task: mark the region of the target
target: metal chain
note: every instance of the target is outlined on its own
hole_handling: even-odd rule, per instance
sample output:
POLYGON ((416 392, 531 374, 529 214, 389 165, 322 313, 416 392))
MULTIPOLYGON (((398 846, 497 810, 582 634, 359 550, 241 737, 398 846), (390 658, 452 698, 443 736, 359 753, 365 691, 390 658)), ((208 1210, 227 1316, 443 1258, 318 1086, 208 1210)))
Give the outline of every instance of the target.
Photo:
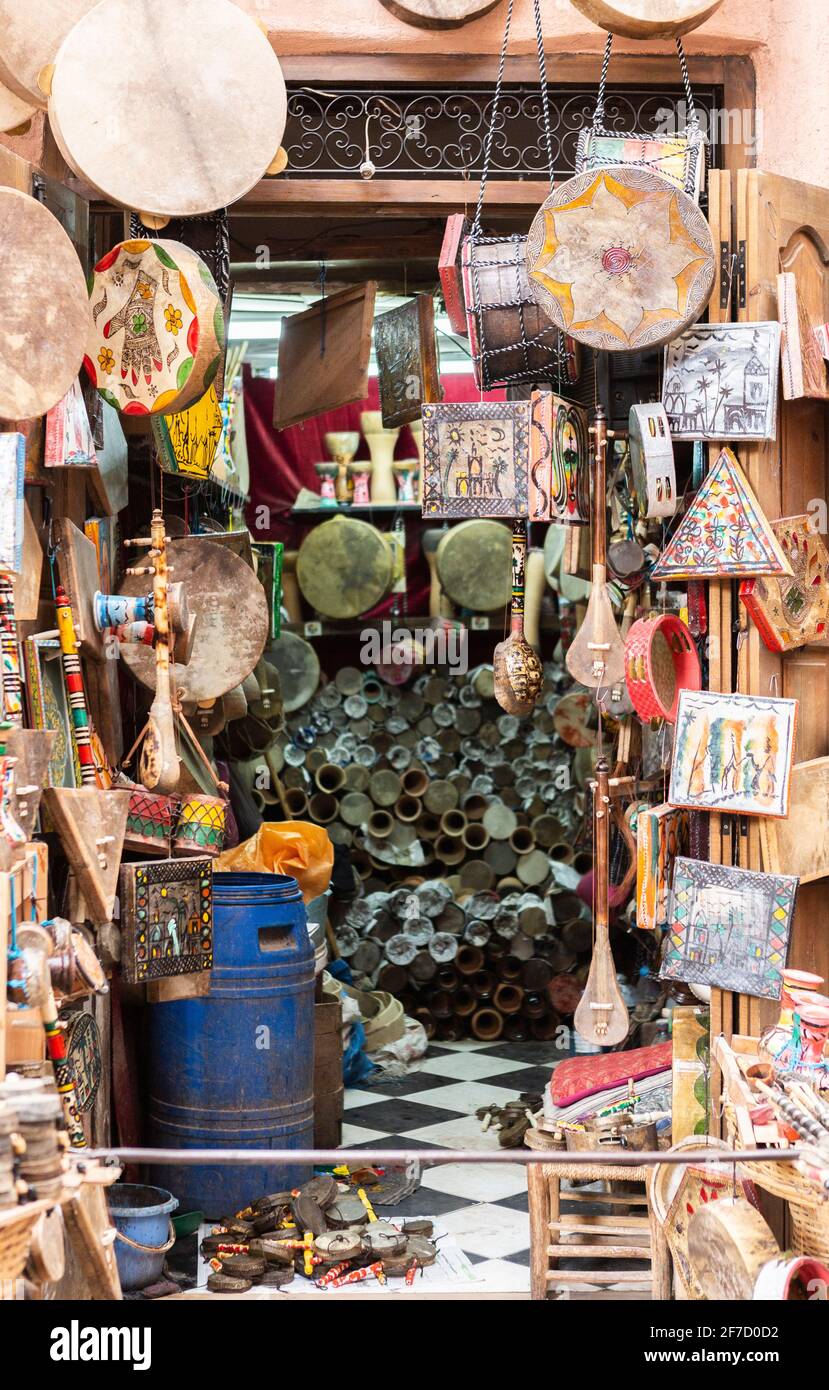
POLYGON ((547 150, 549 177, 551 192, 554 187, 554 174, 548 88, 547 82, 546 67, 540 8, 540 0, 533 0, 541 96, 541 101, 545 140, 547 150))
POLYGON ((492 114, 485 142, 482 173, 478 199, 472 229, 473 239, 480 235, 482 210, 489 170, 492 146, 504 73, 514 1, 509 0, 506 19, 504 37, 501 50, 492 107, 492 114))

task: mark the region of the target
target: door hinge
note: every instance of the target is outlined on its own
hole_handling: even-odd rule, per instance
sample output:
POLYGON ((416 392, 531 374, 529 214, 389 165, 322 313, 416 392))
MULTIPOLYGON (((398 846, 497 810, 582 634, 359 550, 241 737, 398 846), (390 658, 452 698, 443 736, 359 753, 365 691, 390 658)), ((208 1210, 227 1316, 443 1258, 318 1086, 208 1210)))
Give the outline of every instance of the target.
POLYGON ((745 240, 738 242, 737 266, 736 270, 738 301, 738 307, 742 309, 746 307, 747 297, 746 274, 746 243, 745 240))
MULTIPOLYGON (((728 308, 731 295, 731 288, 734 269, 732 261, 730 242, 725 240, 720 242, 720 265, 719 269, 720 285, 720 309, 724 310, 728 308)), ((733 261, 736 263, 736 256, 733 261)))

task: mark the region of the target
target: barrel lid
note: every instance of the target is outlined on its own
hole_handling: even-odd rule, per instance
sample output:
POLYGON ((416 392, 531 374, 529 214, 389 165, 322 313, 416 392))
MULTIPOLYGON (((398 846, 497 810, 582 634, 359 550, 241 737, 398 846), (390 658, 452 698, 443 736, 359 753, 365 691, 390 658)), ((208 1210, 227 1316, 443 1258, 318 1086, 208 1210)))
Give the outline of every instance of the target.
POLYGON ((302 895, 296 879, 290 876, 266 872, 242 871, 223 872, 214 870, 213 883, 214 899, 229 900, 234 899, 241 902, 269 903, 302 900, 302 895))

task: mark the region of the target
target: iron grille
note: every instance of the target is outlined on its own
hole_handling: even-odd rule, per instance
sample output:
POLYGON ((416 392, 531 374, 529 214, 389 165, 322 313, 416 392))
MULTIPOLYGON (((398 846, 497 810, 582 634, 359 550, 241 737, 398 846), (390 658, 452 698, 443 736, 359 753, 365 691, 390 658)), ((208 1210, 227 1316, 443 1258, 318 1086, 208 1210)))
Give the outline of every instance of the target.
MULTIPOLYGON (((451 89, 392 85, 381 89, 355 86, 319 89, 296 85, 289 91, 288 118, 283 142, 289 161, 286 177, 342 178, 356 176, 366 157, 367 127, 370 158, 378 175, 399 179, 479 177, 482 169, 483 146, 492 111, 492 87, 465 86, 451 89)), ((547 167, 538 86, 511 84, 503 88, 492 151, 491 176, 500 179, 545 178, 547 167)), ((608 97, 603 124, 610 130, 673 133, 685 127, 685 99, 681 86, 663 88, 619 87, 608 97)), ((557 180, 573 173, 579 131, 591 121, 596 99, 595 87, 549 87, 554 169, 557 180)), ((695 88, 694 95, 703 130, 718 132, 719 88, 710 86, 695 88)), ((709 146, 709 166, 720 167, 722 154, 716 137, 709 146)))

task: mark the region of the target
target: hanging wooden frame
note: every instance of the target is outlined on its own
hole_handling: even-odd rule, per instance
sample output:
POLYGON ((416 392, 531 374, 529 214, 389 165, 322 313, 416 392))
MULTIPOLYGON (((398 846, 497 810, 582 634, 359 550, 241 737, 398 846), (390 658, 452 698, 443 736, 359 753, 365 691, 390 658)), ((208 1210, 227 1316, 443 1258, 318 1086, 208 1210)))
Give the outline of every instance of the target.
POLYGON ((442 400, 443 394, 440 378, 434 315, 434 301, 430 295, 419 294, 406 303, 379 316, 374 322, 374 339, 383 426, 388 428, 398 427, 420 418, 422 403, 442 400))
POLYGON ((127 791, 112 789, 104 791, 94 788, 85 787, 80 789, 48 788, 44 791, 44 804, 60 836, 70 865, 83 895, 90 920, 101 923, 112 919, 130 798, 127 791))
POLYGON ((746 441, 775 440, 777 431, 777 405, 780 350, 780 326, 778 321, 695 324, 665 348, 662 397, 674 440, 746 441))
POLYGON ((725 447, 704 480, 677 529, 660 556, 651 576, 653 580, 680 580, 699 581, 709 578, 735 578, 760 575, 793 577, 792 567, 734 454, 725 447))
POLYGON ((811 516, 783 518, 772 523, 772 530, 792 569, 792 578, 760 577, 742 581, 740 588, 740 598, 769 650, 779 652, 789 651, 824 639, 829 631, 829 553, 819 533, 813 529, 811 516))
POLYGON ((712 293, 715 275, 715 254, 710 228, 695 202, 661 175, 635 166, 615 165, 597 172, 588 171, 559 185, 543 203, 532 224, 527 241, 527 265, 532 295, 556 327, 587 346, 608 351, 644 350, 669 342, 700 317, 712 293))
POLYGON ((795 764, 792 769, 788 817, 772 822, 761 822, 761 838, 764 868, 771 873, 787 872, 797 875, 801 883, 808 883, 829 876, 829 757, 823 757, 795 764))
POLYGON ((213 919, 212 866, 209 858, 141 862, 123 865, 120 882, 122 945, 121 969, 127 983, 142 983, 211 969, 213 962, 213 919))
POLYGON ((109 201, 130 209, 166 218, 205 215, 236 202, 262 178, 280 147, 287 114, 286 88, 279 63, 265 34, 254 19, 228 0, 156 0, 103 0, 78 21, 64 39, 55 57, 48 104, 50 126, 68 166, 109 201), (142 73, 140 99, 124 101, 124 92, 134 90, 137 72, 142 73))
POLYGON ((708 691, 680 690, 668 797, 671 804, 701 811, 717 811, 734 815, 786 817, 789 806, 789 791, 798 706, 797 700, 708 691))
POLYGON ((452 332, 460 336, 467 337, 469 332, 464 298, 462 264, 464 241, 471 231, 471 222, 462 214, 452 214, 447 220, 438 265, 438 269, 445 306, 452 332))
POLYGON ((669 912, 670 925, 659 978, 709 986, 762 998, 779 999, 798 884, 796 875, 775 875, 680 857, 676 858, 669 912))
POLYGON ((53 787, 73 787, 81 785, 80 767, 75 750, 63 671, 60 641, 57 632, 35 634, 25 639, 24 645, 30 720, 35 729, 53 730, 55 736, 48 768, 49 785, 53 787))
POLYGON ((531 458, 529 482, 529 520, 545 520, 579 526, 590 524, 589 484, 589 448, 587 414, 581 406, 545 391, 532 392, 531 458))
POLYGON ((777 299, 781 330, 781 359, 783 394, 785 400, 806 398, 829 400, 829 367, 822 352, 814 326, 810 322, 805 304, 794 272, 783 272, 777 276, 777 299))
POLYGON ((629 414, 629 440, 632 478, 641 517, 658 519, 674 515, 677 509, 678 501, 673 447, 667 415, 662 404, 652 403, 631 406, 629 414))
POLYGON ((423 517, 461 517, 465 518, 526 517, 528 513, 532 406, 530 401, 499 402, 484 401, 459 404, 452 403, 424 405, 422 412, 424 432, 423 517))
POLYGON ((364 400, 368 394, 368 372, 377 282, 369 281, 323 298, 300 313, 285 317, 282 321, 279 345, 273 423, 275 428, 282 429, 350 403, 364 400))

